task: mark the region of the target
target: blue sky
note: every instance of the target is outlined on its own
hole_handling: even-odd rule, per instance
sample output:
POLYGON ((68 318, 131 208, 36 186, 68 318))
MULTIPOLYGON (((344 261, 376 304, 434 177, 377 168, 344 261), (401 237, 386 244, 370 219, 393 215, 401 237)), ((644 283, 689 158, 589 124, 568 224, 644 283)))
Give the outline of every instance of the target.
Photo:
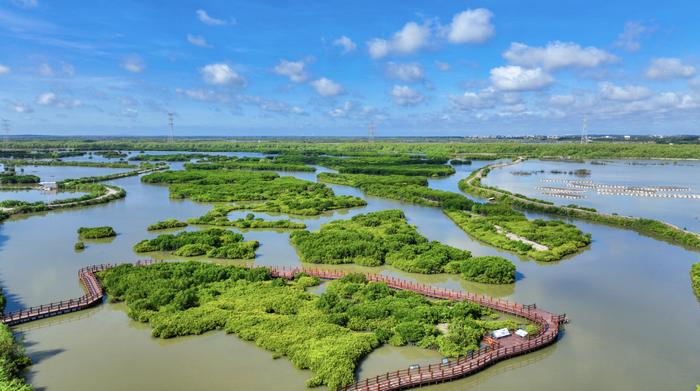
POLYGON ((9 120, 13 134, 92 135, 161 135, 166 133, 167 112, 174 112, 176 135, 365 135, 369 122, 375 125, 377 135, 447 136, 548 134, 555 135, 578 133, 585 116, 591 133, 700 134, 700 3, 689 1, 359 1, 142 1, 0 0, 0 116, 9 120))

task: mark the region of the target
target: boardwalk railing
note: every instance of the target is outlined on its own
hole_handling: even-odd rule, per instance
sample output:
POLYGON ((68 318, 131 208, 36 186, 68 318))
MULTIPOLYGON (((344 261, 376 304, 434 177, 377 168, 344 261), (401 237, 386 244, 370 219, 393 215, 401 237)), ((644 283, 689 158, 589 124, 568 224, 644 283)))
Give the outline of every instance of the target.
MULTIPOLYGON (((567 322, 566 315, 556 315, 540 309, 535 304, 525 305, 475 294, 430 286, 388 276, 366 273, 367 280, 373 282, 382 282, 395 289, 408 290, 433 298, 462 301, 469 301, 494 310, 528 319, 538 325, 538 332, 522 339, 522 343, 510 346, 502 347, 497 343, 492 347, 486 346, 476 351, 470 351, 466 356, 416 369, 407 369, 390 372, 371 378, 360 380, 343 388, 344 391, 380 391, 406 389, 429 384, 444 382, 467 376, 483 369, 497 362, 542 348, 556 341, 560 325, 567 322)), ((85 267, 79 270, 78 277, 87 294, 78 298, 32 307, 3 315, 2 322, 8 325, 15 325, 88 308, 101 303, 104 297, 104 291, 95 273, 114 267, 116 264, 103 264, 85 267)), ((267 267, 273 277, 291 279, 300 273, 324 279, 339 279, 349 274, 349 272, 312 268, 267 267)), ((158 261, 136 261, 135 266, 147 265, 158 261)))

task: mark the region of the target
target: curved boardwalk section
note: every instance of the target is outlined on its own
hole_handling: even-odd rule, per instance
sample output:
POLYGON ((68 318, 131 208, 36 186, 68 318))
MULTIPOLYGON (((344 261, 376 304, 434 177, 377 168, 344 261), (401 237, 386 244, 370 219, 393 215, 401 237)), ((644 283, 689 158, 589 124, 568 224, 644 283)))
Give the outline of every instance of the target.
MULTIPOLYGON (((565 315, 555 315, 531 305, 524 305, 464 292, 440 288, 376 274, 366 274, 368 281, 382 282, 395 289, 410 290, 431 298, 473 302, 497 311, 525 318, 538 325, 539 329, 538 333, 524 338, 514 335, 495 340, 487 336, 488 345, 466 356, 421 368, 408 369, 391 372, 371 378, 360 380, 343 388, 344 391, 397 390, 444 382, 467 376, 503 360, 539 349, 556 341, 560 326, 567 321, 565 315)), ((2 322, 10 326, 71 312, 79 311, 101 303, 104 297, 104 291, 95 273, 117 265, 111 264, 104 264, 85 267, 79 270, 78 277, 86 292, 82 297, 29 308, 3 315, 2 322)), ((284 268, 268 267, 272 276, 289 279, 302 272, 323 279, 338 279, 346 276, 348 272, 311 268, 284 268)), ((149 265, 153 261, 138 261, 135 265, 149 265)))

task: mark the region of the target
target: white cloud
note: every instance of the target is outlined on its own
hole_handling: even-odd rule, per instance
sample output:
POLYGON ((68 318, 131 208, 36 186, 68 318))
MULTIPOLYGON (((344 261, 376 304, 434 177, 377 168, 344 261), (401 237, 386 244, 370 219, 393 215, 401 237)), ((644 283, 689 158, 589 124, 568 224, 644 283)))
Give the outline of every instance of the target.
POLYGON ((196 11, 196 14, 199 20, 203 23, 212 26, 219 26, 228 24, 228 22, 224 20, 215 18, 208 15, 208 14, 205 10, 201 9, 200 9, 196 11))
POLYGON ((10 73, 11 69, 10 67, 0 64, 0 75, 10 73))
POLYGON ((583 48, 579 45, 571 42, 565 42, 556 41, 548 43, 546 47, 531 47, 523 43, 513 42, 508 50, 502 56, 512 64, 529 67, 541 67, 547 70, 552 70, 569 67, 593 68, 603 64, 617 61, 617 57, 603 50, 593 47, 589 47, 583 48))
POLYGON ((12 105, 12 110, 17 113, 22 114, 32 113, 33 109, 29 106, 19 103, 12 105))
POLYGON ((311 82, 312 87, 315 89, 318 94, 324 97, 329 97, 336 96, 342 93, 343 89, 341 85, 329 79, 323 77, 311 82))
POLYGON ((39 5, 38 0, 12 0, 12 3, 19 7, 24 8, 34 8, 38 6, 39 5))
POLYGON ((611 83, 602 83, 600 86, 600 91, 602 96, 606 99, 624 101, 632 101, 644 99, 651 96, 651 92, 647 87, 631 85, 621 86, 617 86, 611 83))
POLYGON ((538 90, 548 86, 553 83, 554 79, 548 74, 540 68, 535 68, 529 69, 518 66, 506 66, 494 68, 490 71, 490 78, 494 86, 499 90, 512 91, 519 91, 538 90))
POLYGON ((176 91, 177 93, 185 96, 191 99, 207 102, 226 102, 230 99, 228 95, 211 90, 197 89, 185 89, 177 88, 176 91))
POLYGON ((420 25, 414 22, 407 22, 401 30, 395 33, 390 40, 376 38, 371 40, 367 43, 370 56, 375 59, 379 59, 391 54, 396 54, 405 55, 414 53, 427 45, 428 39, 430 36, 430 28, 424 25, 420 25))
POLYGON ((495 105, 494 95, 492 89, 485 89, 477 93, 469 91, 460 96, 451 96, 450 100, 453 106, 460 110, 466 111, 478 109, 486 109, 494 107, 495 105))
POLYGON ((380 110, 372 106, 362 105, 357 102, 349 101, 345 101, 342 105, 334 108, 328 112, 328 115, 334 118, 340 118, 360 120, 366 121, 367 120, 378 120, 380 121, 386 118, 386 114, 380 110))
POLYGON ((54 71, 50 65, 46 63, 43 63, 38 67, 37 72, 40 76, 47 77, 52 77, 56 76, 54 71))
POLYGON ((449 27, 448 35, 448 40, 453 43, 459 44, 470 43, 483 43, 494 35, 494 27, 491 21, 493 13, 487 9, 479 8, 480 9, 468 10, 455 14, 449 27))
POLYGON ((334 46, 338 46, 343 48, 342 52, 343 54, 347 54, 352 52, 356 50, 357 45, 349 38, 348 37, 343 35, 339 38, 335 40, 334 40, 333 44, 334 46))
POLYGON ((425 79, 425 75, 423 67, 419 63, 398 64, 393 62, 389 62, 386 67, 386 73, 390 78, 399 79, 403 81, 410 82, 416 82, 421 81, 425 79))
POLYGON ((197 35, 187 34, 187 38, 188 42, 196 46, 209 48, 213 47, 206 40, 203 36, 199 35, 197 35))
POLYGON ((394 85, 391 91, 391 95, 393 98, 395 103, 402 106, 414 106, 424 101, 425 97, 419 92, 413 89, 408 86, 394 85))
POLYGON ((51 92, 47 92, 43 93, 37 97, 37 104, 46 106, 51 105, 56 101, 56 97, 55 93, 51 92))
POLYGON ((36 103, 43 106, 50 106, 60 108, 74 108, 82 106, 82 101, 75 99, 61 99, 53 92, 46 92, 39 95, 36 100, 36 103))
POLYGON ((290 81, 297 83, 301 83, 305 82, 308 78, 308 73, 306 70, 306 63, 302 60, 294 62, 282 59, 279 64, 274 67, 274 72, 280 75, 288 77, 290 81))
POLYGON ((209 84, 223 86, 228 85, 243 86, 246 84, 246 80, 227 64, 223 63, 216 63, 212 64, 209 64, 200 69, 204 81, 209 84))
POLYGON ((451 65, 450 64, 445 62, 435 61, 435 66, 438 70, 443 71, 443 72, 448 71, 451 69, 451 65))
POLYGON ((140 73, 144 71, 146 66, 140 56, 130 56, 124 59, 121 64, 122 68, 132 73, 140 73))
POLYGON ((658 80, 667 80, 675 78, 688 78, 692 76, 696 73, 696 68, 692 66, 684 64, 679 58, 656 58, 652 60, 650 65, 645 72, 645 77, 649 79, 658 80))
POLYGON ((549 103, 556 106, 567 106, 573 104, 576 100, 574 96, 569 94, 564 94, 566 95, 554 95, 549 98, 549 103))
POLYGON ((614 44, 614 46, 621 48, 627 51, 632 52, 639 50, 641 46, 640 40, 643 35, 647 34, 653 30, 653 28, 646 26, 639 22, 632 21, 626 23, 623 32, 619 34, 614 44))
POLYGON ((699 76, 690 80, 688 83, 691 88, 698 89, 700 90, 700 76, 699 76))

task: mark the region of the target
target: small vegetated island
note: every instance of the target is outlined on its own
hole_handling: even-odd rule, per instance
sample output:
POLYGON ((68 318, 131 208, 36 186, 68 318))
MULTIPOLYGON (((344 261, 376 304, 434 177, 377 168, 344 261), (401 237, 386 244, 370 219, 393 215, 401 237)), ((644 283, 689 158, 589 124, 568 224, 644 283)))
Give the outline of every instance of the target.
POLYGON ((583 232, 573 225, 557 220, 546 220, 540 219, 528 220, 523 213, 516 211, 507 205, 499 203, 493 204, 475 204, 471 211, 455 210, 445 210, 445 214, 464 230, 473 236, 491 245, 531 257, 539 261, 555 261, 576 252, 590 244, 592 235, 583 232))
POLYGON ((258 241, 245 241, 242 234, 219 228, 212 228, 206 230, 181 232, 177 234, 163 234, 151 240, 144 240, 134 245, 134 251, 138 253, 155 252, 169 252, 174 255, 183 257, 206 256, 211 258, 232 259, 255 259, 255 251, 259 246, 258 241))
POLYGON ((96 239, 114 237, 116 236, 116 233, 112 227, 108 226, 103 226, 99 227, 81 227, 77 230, 80 239, 96 239))
POLYGON ((188 223, 174 219, 169 219, 157 222, 147 227, 147 231, 152 231, 170 229, 183 228, 188 226, 188 223))
POLYGON ((691 271, 691 280, 693 289, 697 297, 700 299, 700 263, 697 263, 692 266, 691 271))
MULTIPOLYGON (((296 367, 313 371, 313 376, 306 382, 308 386, 326 386, 333 390, 353 382, 357 365, 361 359, 382 344, 400 345, 413 344, 426 349, 434 349, 449 357, 461 356, 478 347, 483 336, 490 330, 506 327, 515 328, 520 326, 517 321, 496 319, 497 315, 490 310, 473 303, 428 299, 414 292, 394 290, 383 283, 368 282, 362 274, 350 275, 329 283, 325 292, 319 296, 306 292, 304 288, 317 284, 317 279, 301 275, 290 281, 271 277, 268 270, 263 268, 249 269, 194 262, 160 263, 142 267, 122 265, 100 273, 101 280, 110 298, 115 301, 124 301, 128 308, 128 316, 138 321, 149 322, 155 337, 166 338, 203 333, 212 330, 224 330, 272 352, 275 357, 286 356, 296 367)), ((531 324, 525 328, 535 332, 531 324)))
POLYGON ((365 200, 351 196, 338 196, 326 185, 303 180, 292 177, 281 177, 277 173, 241 170, 186 170, 180 171, 169 171, 150 174, 142 177, 142 182, 156 184, 168 184, 171 197, 203 202, 237 202, 235 208, 264 212, 274 212, 298 215, 317 215, 325 211, 348 208, 367 205, 365 200))
POLYGON ((218 206, 213 209, 201 217, 189 219, 187 223, 195 225, 204 225, 225 226, 246 229, 306 229, 306 224, 285 219, 266 221, 261 218, 256 218, 254 214, 248 213, 245 218, 241 218, 233 220, 228 219, 228 215, 231 211, 239 209, 237 206, 218 206))
POLYGON ((478 282, 496 284, 511 283, 515 281, 515 266, 509 261, 500 257, 472 257, 470 252, 429 240, 419 234, 414 226, 408 224, 402 210, 388 210, 355 216, 348 220, 337 220, 323 225, 318 232, 301 231, 293 232, 290 237, 291 242, 297 249, 303 261, 313 263, 336 264, 354 263, 366 266, 378 266, 387 264, 408 272, 429 274, 440 273, 460 273, 466 279, 478 282))
POLYGON ((314 172, 316 169, 304 163, 290 162, 284 159, 278 159, 274 157, 255 158, 251 157, 243 157, 239 158, 231 157, 215 157, 211 156, 206 159, 197 163, 188 163, 184 165, 188 169, 219 170, 229 170, 242 169, 249 170, 272 171, 309 172, 314 172))

